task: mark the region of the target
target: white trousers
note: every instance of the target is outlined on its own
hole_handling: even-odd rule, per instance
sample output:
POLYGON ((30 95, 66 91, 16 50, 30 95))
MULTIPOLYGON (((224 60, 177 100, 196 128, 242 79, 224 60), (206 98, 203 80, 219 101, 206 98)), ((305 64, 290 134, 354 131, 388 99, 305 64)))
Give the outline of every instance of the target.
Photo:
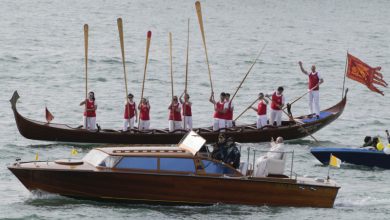
POLYGON ((257 118, 257 122, 256 124, 257 128, 260 128, 266 125, 267 125, 267 115, 258 115, 257 118))
POLYGON ((281 125, 282 114, 282 110, 277 110, 271 109, 270 121, 270 125, 273 125, 274 123, 275 120, 278 127, 279 126, 281 125))
POLYGON ((309 93, 309 104, 310 114, 313 114, 320 115, 320 111, 319 98, 319 90, 314 90, 310 92, 309 93))
POLYGON ((216 131, 222 128, 226 128, 226 120, 224 119, 214 118, 213 127, 213 131, 216 131))
POLYGON ((178 129, 182 129, 181 123, 183 122, 181 121, 179 121, 169 120, 169 131, 171 132, 178 129))
POLYGON ((139 130, 148 130, 150 126, 150 120, 141 120, 140 118, 139 123, 139 130))
POLYGON ((233 127, 233 120, 225 120, 226 122, 226 128, 230 128, 233 127))
POLYGON ((83 124, 85 129, 90 130, 96 130, 96 117, 89 117, 83 116, 83 124))
POLYGON ((183 128, 185 128, 187 130, 191 130, 192 128, 192 116, 183 116, 184 120, 183 121, 183 128))
POLYGON ((123 131, 127 131, 129 129, 127 128, 133 129, 134 127, 134 122, 135 118, 133 117, 129 119, 124 119, 123 124, 123 131))

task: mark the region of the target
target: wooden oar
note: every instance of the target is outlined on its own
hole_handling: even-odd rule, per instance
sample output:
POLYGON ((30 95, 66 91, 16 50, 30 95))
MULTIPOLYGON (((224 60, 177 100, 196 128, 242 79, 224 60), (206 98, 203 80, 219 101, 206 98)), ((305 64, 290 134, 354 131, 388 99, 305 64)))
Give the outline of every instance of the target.
POLYGON ((256 63, 258 59, 262 53, 264 49, 265 48, 267 43, 266 42, 262 48, 253 62, 249 69, 245 75, 243 79, 239 85, 235 92, 230 100, 231 102, 234 99, 237 93, 246 79, 249 74, 256 63))
MULTIPOLYGON (((185 81, 184 98, 184 105, 185 103, 186 104, 187 87, 188 77, 188 68, 189 50, 189 29, 190 19, 188 19, 188 23, 187 38, 187 43, 186 60, 186 64, 185 77, 185 81)), ((184 123, 183 122, 184 131, 186 128, 185 116, 186 114, 186 109, 185 105, 183 107, 183 117, 184 123)))
MULTIPOLYGON (((128 95, 127 77, 125 61, 124 41, 123 30, 123 23, 121 18, 118 18, 117 21, 118 28, 120 41, 121 50, 123 69, 125 85, 125 89, 126 105, 127 107, 129 105, 129 101, 127 97, 128 95)), ((129 107, 127 108, 129 119, 128 117, 129 128, 130 126, 130 108, 129 107)))
MULTIPOLYGON (((312 137, 315 142, 319 142, 313 135, 309 133, 307 129, 303 127, 303 126, 300 122, 296 120, 282 108, 279 106, 278 106, 282 111, 285 114, 292 120, 302 128, 308 135, 312 137)), ((272 104, 272 99, 269 98, 269 97, 265 97, 268 98, 271 102, 272 104)))
MULTIPOLYGON (((205 37, 203 22, 201 9, 201 5, 199 1, 195 1, 197 2, 195 3, 198 19, 201 32, 203 43, 205 51, 206 61, 208 67, 209 81, 210 81, 211 93, 214 94, 213 86, 212 81, 211 72, 208 57, 206 42, 205 37)), ((214 100, 214 95, 212 95, 213 97, 214 100)))
MULTIPOLYGON (((87 108, 88 88, 88 33, 89 29, 88 24, 84 24, 84 37, 85 55, 85 101, 84 99, 85 105, 85 112, 87 112, 87 108)), ((83 128, 87 129, 87 117, 85 117, 84 125, 85 127, 83 128)))
MULTIPOLYGON (((153 32, 149 31, 147 33, 146 51, 145 62, 144 69, 144 73, 142 86, 141 95, 141 100, 143 99, 144 91, 144 86, 146 77, 146 73, 148 61, 148 57, 149 53, 150 44, 152 33, 153 32)), ((140 118, 140 113, 139 116, 140 118)), ((138 126, 139 128, 139 123, 138 126)))
POLYGON ((239 118, 251 108, 258 100, 258 98, 256 98, 243 112, 234 119, 234 123, 239 118))
MULTIPOLYGON (((316 85, 316 86, 309 90, 299 97, 294 100, 294 101, 290 103, 290 106, 301 99, 302 98, 310 92, 314 90, 315 88, 319 86, 319 84, 316 85)), ((288 108, 286 107, 282 108, 284 109, 288 108)))
POLYGON ((171 99, 173 99, 174 91, 174 89, 173 84, 174 86, 173 79, 173 71, 172 56, 172 34, 170 31, 169 36, 169 42, 170 58, 170 69, 171 85, 171 99))

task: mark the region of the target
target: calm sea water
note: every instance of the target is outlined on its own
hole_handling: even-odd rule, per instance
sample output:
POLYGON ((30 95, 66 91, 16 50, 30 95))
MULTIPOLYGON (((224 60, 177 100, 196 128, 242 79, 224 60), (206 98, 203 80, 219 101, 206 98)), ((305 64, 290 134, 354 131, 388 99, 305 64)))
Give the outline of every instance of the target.
MULTIPOLYGON (((180 94, 184 88, 185 58, 187 19, 191 18, 190 37, 189 80, 188 89, 194 104, 194 126, 210 125, 212 106, 207 102, 210 90, 201 38, 193 1, 137 1, 21 1, 2 1, 0 9, 0 161, 0 218, 19 219, 68 219, 72 218, 103 219, 293 219, 387 219, 390 214, 390 170, 347 165, 340 169, 331 171, 331 176, 342 186, 333 209, 256 207, 232 205, 217 205, 209 207, 122 205, 70 199, 55 195, 33 195, 6 169, 6 165, 12 163, 17 156, 25 160, 33 160, 37 151, 41 159, 53 159, 69 157, 73 145, 27 140, 18 133, 8 100, 14 90, 18 90, 21 97, 18 107, 21 113, 30 118, 43 120, 45 105, 54 113, 55 122, 76 126, 80 124, 83 109, 78 105, 84 95, 84 69, 83 24, 88 23, 90 27, 89 56, 89 89, 95 91, 98 104, 98 123, 104 128, 120 128, 122 123, 123 99, 125 93, 116 21, 118 17, 123 17, 129 89, 138 101, 141 91, 147 30, 153 31, 145 92, 152 105, 152 126, 162 128, 167 126, 167 108, 170 95, 168 32, 173 33, 174 73, 175 94, 180 94)), ((306 91, 306 77, 299 72, 298 61, 302 60, 307 69, 314 63, 326 82, 321 87, 321 108, 330 107, 340 100, 346 54, 347 50, 373 66, 381 66, 385 77, 390 81, 390 18, 388 14, 389 1, 340 0, 320 1, 299 0, 277 1, 252 0, 242 1, 218 0, 202 2, 207 43, 215 92, 227 91, 233 93, 259 50, 267 42, 265 50, 235 99, 236 114, 245 109, 258 93, 271 91, 280 85, 284 86, 287 99, 292 100, 306 91)), ((360 84, 347 80, 346 86, 350 88, 347 107, 341 118, 314 135, 321 143, 315 143, 309 138, 288 143, 287 148, 295 151, 295 171, 302 175, 325 177, 328 170, 309 153, 310 146, 359 146, 365 135, 384 135, 384 130, 390 128, 389 99, 373 93, 360 84)), ((307 99, 303 99, 292 106, 295 115, 307 113, 307 99)), ((255 112, 250 112, 241 118, 241 123, 255 121, 255 112)), ((268 144, 245 144, 243 148, 254 147, 267 150, 268 144)), ((77 146, 81 158, 92 146, 77 146)), ((385 89, 387 96, 390 91, 385 89)))

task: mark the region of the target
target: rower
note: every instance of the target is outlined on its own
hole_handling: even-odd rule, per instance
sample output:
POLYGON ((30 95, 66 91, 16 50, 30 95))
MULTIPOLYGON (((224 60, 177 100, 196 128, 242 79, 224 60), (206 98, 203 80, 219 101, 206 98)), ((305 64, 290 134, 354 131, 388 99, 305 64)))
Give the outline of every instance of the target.
POLYGON ((319 85, 323 83, 324 81, 320 74, 316 71, 316 66, 312 65, 310 73, 303 68, 303 65, 301 61, 299 61, 299 65, 301 70, 303 74, 307 75, 309 79, 309 84, 308 84, 310 92, 309 93, 309 104, 310 114, 314 114, 317 118, 317 120, 320 116, 319 94, 319 85))
POLYGON ((279 126, 281 125, 282 113, 282 109, 284 106, 285 102, 285 98, 283 94, 284 88, 282 87, 278 87, 277 91, 276 91, 271 94, 267 94, 266 97, 270 98, 270 96, 272 101, 271 103, 271 107, 270 124, 273 125, 276 120, 276 125, 279 126))
POLYGON ((170 132, 174 131, 178 129, 182 129, 181 124, 182 121, 181 116, 181 106, 178 100, 177 96, 173 96, 172 102, 171 103, 168 108, 169 112, 169 130, 170 132))
POLYGON ((253 107, 251 107, 253 110, 257 112, 257 121, 256 126, 258 129, 267 125, 268 124, 267 120, 267 106, 268 102, 265 98, 263 93, 259 93, 259 101, 258 106, 257 108, 253 107))
POLYGON ((94 92, 92 91, 91 90, 88 94, 88 99, 85 100, 80 103, 80 106, 85 105, 85 109, 83 118, 84 124, 84 128, 88 130, 96 130, 96 115, 97 103, 95 100, 94 92))
POLYGON ((211 95, 209 100, 212 104, 213 102, 215 113, 214 111, 214 116, 213 131, 218 131, 216 130, 222 129, 226 127, 225 116, 226 111, 225 106, 225 101, 226 95, 223 91, 220 95, 220 101, 216 102, 215 102, 214 98, 213 93, 211 95))
POLYGON ((180 97, 179 99, 181 104, 182 104, 183 108, 182 113, 183 111, 183 125, 186 130, 191 130, 192 128, 192 104, 189 100, 190 97, 189 94, 185 93, 183 93, 180 97), (184 94, 184 102, 183 102, 182 98, 184 94))
POLYGON ((138 109, 140 112, 139 128, 139 130, 148 130, 150 126, 150 106, 149 102, 146 98, 142 98, 138 107, 138 109))
POLYGON ((134 128, 134 122, 137 122, 138 114, 137 115, 136 105, 134 101, 133 100, 133 94, 129 93, 127 97, 127 99, 125 103, 124 120, 123 131, 127 131, 129 128, 130 130, 134 128))
POLYGON ((224 108, 226 109, 225 117, 226 123, 226 127, 229 128, 233 127, 233 116, 234 106, 232 102, 231 100, 230 102, 230 95, 229 93, 225 93, 225 104, 224 108))

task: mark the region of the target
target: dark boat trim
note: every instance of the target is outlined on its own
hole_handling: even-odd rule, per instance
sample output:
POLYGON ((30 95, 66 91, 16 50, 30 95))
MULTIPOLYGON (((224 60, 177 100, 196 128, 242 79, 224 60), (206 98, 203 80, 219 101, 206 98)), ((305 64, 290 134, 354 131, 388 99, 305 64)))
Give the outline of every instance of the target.
MULTIPOLYGON (((64 124, 48 123, 32 120, 24 117, 17 111, 16 104, 19 96, 16 90, 10 101, 18 129, 21 135, 28 139, 61 142, 94 143, 132 144, 177 144, 187 132, 183 130, 179 130, 172 132, 165 130, 152 129, 144 132, 133 130, 133 132, 122 132, 108 129, 104 129, 98 132, 77 128, 73 128, 64 124)), ((232 137, 238 142, 244 143, 259 142, 264 142, 268 141, 273 137, 281 136, 286 140, 290 140, 303 138, 318 131, 338 118, 342 113, 345 107, 347 100, 347 90, 342 100, 332 107, 321 111, 332 113, 324 118, 304 123, 300 125, 296 123, 287 121, 283 121, 282 126, 276 128, 272 126, 266 128, 256 129, 253 124, 249 125, 243 125, 228 129, 226 129, 225 134, 232 137)), ((216 142, 219 131, 213 131, 208 128, 197 128, 193 130, 205 138, 208 143, 216 142)), ((309 115, 303 116, 294 118, 299 121, 309 115)))

